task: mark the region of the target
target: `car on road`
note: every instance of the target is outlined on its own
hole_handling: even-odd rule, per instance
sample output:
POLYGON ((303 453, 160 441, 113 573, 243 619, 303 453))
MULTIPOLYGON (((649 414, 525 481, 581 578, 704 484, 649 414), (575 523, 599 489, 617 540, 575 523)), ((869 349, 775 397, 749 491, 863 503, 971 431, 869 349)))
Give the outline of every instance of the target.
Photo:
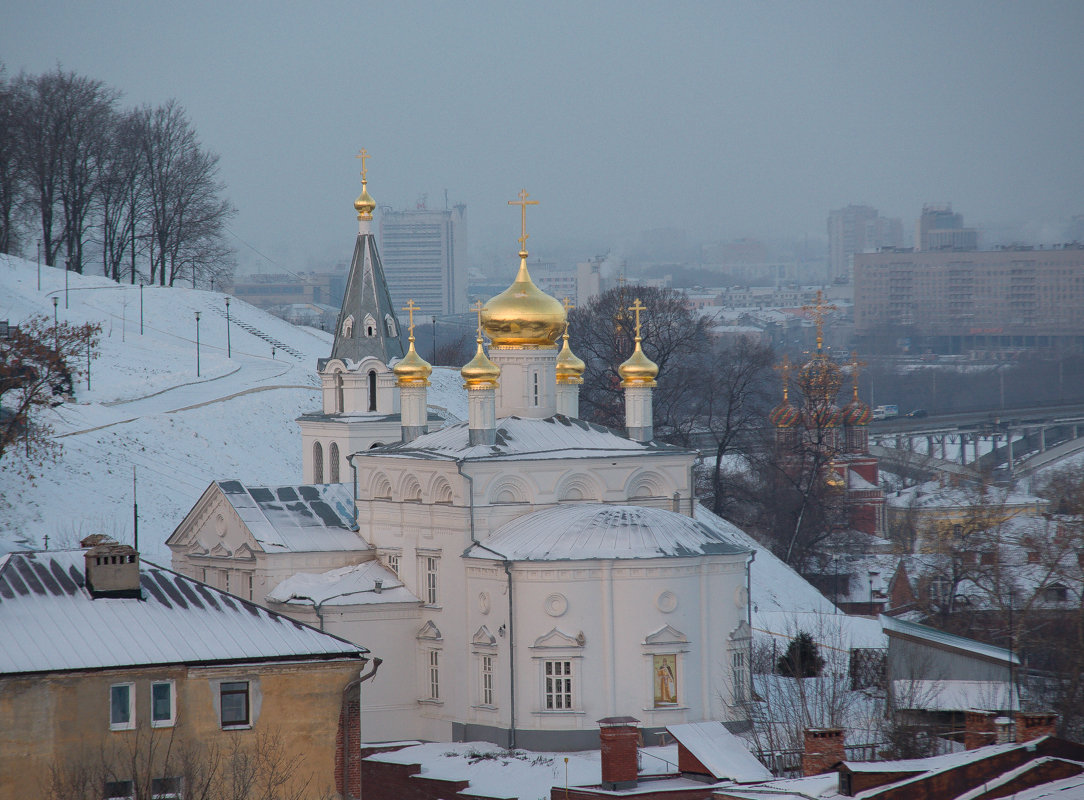
POLYGON ((907 417, 912 418, 924 418, 928 416, 928 411, 922 408, 918 408, 913 410, 906 414, 907 417))

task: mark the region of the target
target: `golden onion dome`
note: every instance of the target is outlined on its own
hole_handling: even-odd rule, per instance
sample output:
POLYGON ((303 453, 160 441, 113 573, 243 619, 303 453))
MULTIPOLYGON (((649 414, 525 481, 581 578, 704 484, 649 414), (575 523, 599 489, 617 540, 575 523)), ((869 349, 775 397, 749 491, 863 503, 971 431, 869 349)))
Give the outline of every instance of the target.
POLYGON ((532 281, 527 268, 525 255, 521 252, 521 262, 516 278, 510 287, 487 302, 482 310, 481 317, 482 328, 491 341, 491 346, 501 348, 544 349, 554 347, 556 340, 566 323, 567 316, 564 306, 554 298, 539 289, 532 281))
POLYGON ((633 354, 617 368, 618 373, 622 379, 622 387, 633 387, 640 386, 649 388, 657 385, 655 379, 659 371, 658 366, 648 358, 641 348, 641 338, 637 336, 633 354))
POLYGON ((558 383, 567 384, 582 384, 586 366, 584 361, 576 356, 571 350, 569 344, 567 329, 563 336, 563 345, 556 361, 556 378, 558 383))
POLYGON ((470 361, 459 370, 464 381, 464 388, 473 389, 497 388, 501 369, 490 360, 484 351, 482 338, 477 338, 477 352, 470 361))
POLYGON ((376 203, 367 190, 367 181, 363 180, 363 188, 361 193, 355 201, 354 204, 359 220, 372 220, 372 213, 376 207, 376 203))
POLYGON ((432 368, 417 352, 414 345, 414 337, 410 336, 408 352, 404 358, 394 365, 392 369, 397 378, 397 382, 400 387, 413 386, 428 386, 432 368))

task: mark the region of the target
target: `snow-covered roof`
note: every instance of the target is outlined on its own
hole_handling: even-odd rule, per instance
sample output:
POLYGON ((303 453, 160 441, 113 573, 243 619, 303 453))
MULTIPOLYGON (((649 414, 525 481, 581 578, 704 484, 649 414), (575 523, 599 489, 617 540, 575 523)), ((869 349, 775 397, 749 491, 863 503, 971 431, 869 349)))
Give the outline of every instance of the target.
POLYGON ((598 457, 603 458, 656 453, 675 454, 689 452, 677 447, 660 442, 643 443, 629 439, 606 427, 558 414, 544 419, 527 419, 513 416, 497 420, 495 445, 469 445, 468 423, 461 422, 418 437, 409 442, 389 445, 371 451, 373 455, 431 459, 493 460, 498 459, 552 459, 598 457))
POLYGON ((559 506, 522 516, 503 525, 483 542, 468 549, 467 557, 491 559, 495 557, 515 561, 544 561, 600 559, 643 559, 708 555, 736 555, 746 553, 748 549, 735 544, 717 529, 682 514, 655 508, 590 503, 559 506))
POLYGON ((1044 508, 1048 505, 1048 501, 1040 497, 1012 488, 989 486, 974 488, 955 486, 942 486, 932 481, 903 489, 890 494, 885 498, 888 505, 897 508, 940 509, 949 510, 976 507, 990 508, 999 506, 1009 510, 1018 509, 1022 507, 1037 507, 1044 508))
POLYGON ((80 550, 9 553, 0 562, 0 674, 35 673, 148 665, 316 658, 359 658, 368 650, 149 562, 140 562, 141 598, 92 597, 85 585, 85 551, 80 550))
POLYGON ((895 680, 892 687, 895 706, 901 709, 915 708, 924 710, 951 711, 983 710, 990 711, 1000 711, 1020 707, 1019 693, 1014 689, 1010 697, 1007 681, 953 680, 895 680))
POLYGON ((412 593, 392 571, 375 559, 361 564, 338 568, 320 574, 298 573, 279 583, 266 597, 270 601, 284 603, 314 603, 320 605, 363 605, 393 603, 421 603, 420 599, 412 593), (382 584, 377 592, 377 580, 382 584))
POLYGON ((998 647, 936 629, 931 627, 893 617, 881 615, 880 621, 885 631, 890 637, 894 634, 925 642, 934 646, 956 650, 971 655, 975 655, 1007 664, 1020 664, 1020 659, 1016 654, 1006 649, 998 647))
POLYGON ((236 480, 215 481, 219 489, 265 552, 293 552, 365 550, 370 548, 354 530, 351 491, 348 484, 299 485, 272 487, 249 487, 236 480))
POLYGON ((702 722, 666 726, 666 730, 704 766, 716 780, 731 780, 742 783, 770 780, 773 774, 748 750, 743 741, 726 729, 722 722, 702 722))

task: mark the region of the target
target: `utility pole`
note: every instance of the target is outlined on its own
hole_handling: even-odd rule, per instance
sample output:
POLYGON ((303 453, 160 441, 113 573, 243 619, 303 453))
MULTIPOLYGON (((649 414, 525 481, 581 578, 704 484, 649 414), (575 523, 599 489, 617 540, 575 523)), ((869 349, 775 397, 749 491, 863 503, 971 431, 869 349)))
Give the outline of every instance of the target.
POLYGON ((138 552, 138 507, 136 489, 137 491, 136 472, 136 468, 134 465, 132 469, 133 473, 133 547, 138 552))
POLYGON ((143 293, 144 285, 141 281, 140 286, 140 335, 143 336, 143 307, 143 293))
POLYGON ((40 237, 37 241, 37 289, 40 293, 41 287, 41 241, 40 237))
POLYGON ((195 312, 196 334, 196 345, 197 367, 197 377, 200 377, 200 343, 199 330, 200 312, 195 312))
POLYGON ((54 348, 55 352, 59 353, 58 330, 57 310, 58 304, 58 297, 54 296, 52 299, 54 308, 54 348))
POLYGON ((230 299, 227 295, 225 299, 227 326, 227 350, 228 358, 232 358, 232 354, 230 336, 230 299))

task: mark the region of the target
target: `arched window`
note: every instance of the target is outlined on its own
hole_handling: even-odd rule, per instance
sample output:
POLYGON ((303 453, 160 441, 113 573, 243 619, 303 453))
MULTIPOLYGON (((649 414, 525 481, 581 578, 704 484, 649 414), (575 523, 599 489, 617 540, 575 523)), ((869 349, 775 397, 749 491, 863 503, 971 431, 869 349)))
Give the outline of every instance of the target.
POLYGON ((539 404, 540 376, 537 371, 532 373, 533 380, 532 403, 536 408, 539 404))
POLYGON ((342 330, 342 336, 345 338, 351 338, 353 333, 354 318, 351 314, 343 323, 342 330))
POLYGON ((329 459, 330 483, 340 483, 340 466, 339 449, 336 442, 332 442, 329 449, 329 459))
POLYGON ((323 448, 318 440, 313 446, 313 484, 322 484, 324 472, 323 467, 323 448))
POLYGON ((386 327, 388 336, 393 337, 397 336, 395 322, 392 316, 389 313, 385 318, 386 327))
POLYGON ((368 374, 368 411, 377 411, 377 387, 376 374, 375 370, 370 370, 368 374))
POLYGON ((335 377, 335 389, 336 393, 335 398, 335 409, 337 413, 342 413, 345 411, 344 400, 344 387, 342 374, 340 372, 336 372, 335 377))

